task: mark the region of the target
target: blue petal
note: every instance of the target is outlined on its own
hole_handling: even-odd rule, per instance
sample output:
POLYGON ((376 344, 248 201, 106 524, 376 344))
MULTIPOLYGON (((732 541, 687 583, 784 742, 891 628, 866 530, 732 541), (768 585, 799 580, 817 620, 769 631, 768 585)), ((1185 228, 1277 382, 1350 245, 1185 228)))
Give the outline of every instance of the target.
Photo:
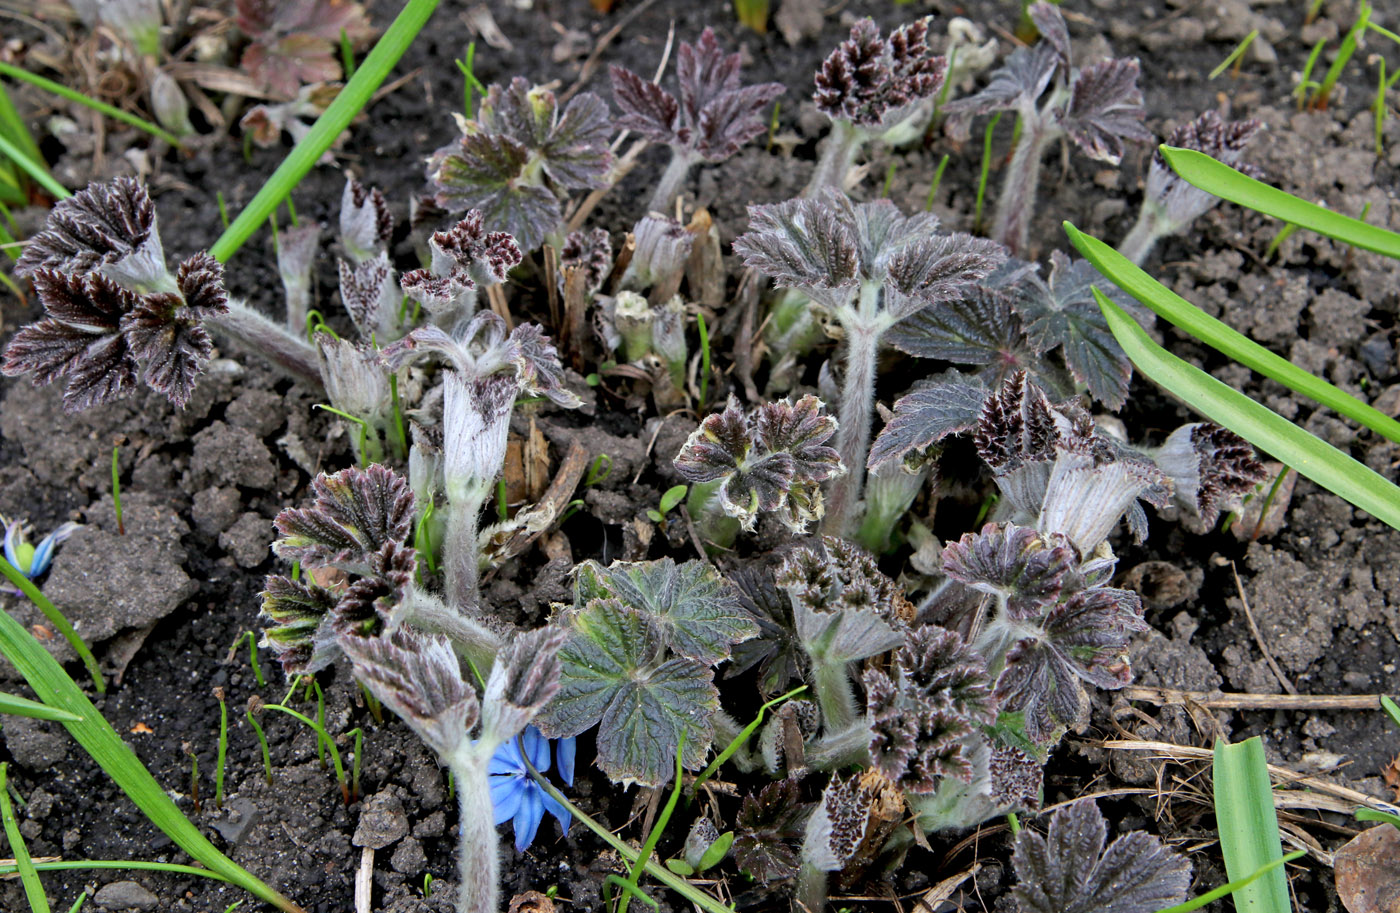
POLYGON ((548 740, 544 738, 537 728, 532 725, 526 728, 521 736, 525 751, 532 765, 541 773, 547 772, 550 767, 550 753, 548 740))
POLYGON ((28 577, 28 571, 21 563, 15 550, 15 544, 20 535, 20 521, 14 521, 7 525, 4 540, 4 552, 6 560, 14 567, 28 577))
POLYGON ((496 776, 519 776, 526 773, 523 763, 516 758, 504 757, 499 749, 488 762, 487 769, 489 775, 496 776))
POLYGON ((57 544, 55 537, 51 534, 42 539, 36 548, 27 575, 32 578, 37 577, 43 573, 50 566, 57 544))
POLYGON ((559 822, 564 833, 567 834, 572 818, 568 809, 546 792, 542 791, 542 800, 547 811, 559 822))
POLYGON ((560 776, 569 787, 573 785, 575 770, 575 759, 577 747, 577 737, 568 737, 557 740, 556 745, 556 756, 560 776))
POLYGON ((544 812, 541 791, 533 782, 529 782, 523 791, 521 806, 514 819, 515 837, 515 846, 518 851, 523 852, 532 844, 544 812))
POLYGON ((521 812, 524 790, 522 782, 517 777, 490 777, 490 790, 495 816, 495 824, 498 825, 517 816, 521 812))

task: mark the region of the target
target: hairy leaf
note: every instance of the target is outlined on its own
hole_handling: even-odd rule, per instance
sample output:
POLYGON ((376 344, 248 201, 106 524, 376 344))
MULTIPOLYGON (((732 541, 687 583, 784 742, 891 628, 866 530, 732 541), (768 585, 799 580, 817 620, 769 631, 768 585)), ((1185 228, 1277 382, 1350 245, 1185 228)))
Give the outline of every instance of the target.
POLYGON ((586 276, 584 286, 586 293, 591 294, 598 291, 613 269, 613 257, 610 237, 606 229, 596 228, 588 232, 576 231, 569 234, 559 252, 559 288, 562 293, 569 271, 583 269, 586 276))
POLYGON ((673 651, 683 657, 712 665, 729 657, 732 645, 756 636, 759 630, 752 617, 741 605, 733 588, 707 563, 692 560, 678 565, 669 557, 657 561, 639 562, 615 562, 606 568, 592 561, 585 562, 576 569, 578 598, 582 604, 597 598, 615 598, 628 608, 643 613, 655 626, 663 642, 673 651))
POLYGON ((1104 849, 1107 833, 1106 823, 1093 800, 1083 800, 1055 812, 1045 837, 1026 827, 1016 836, 1012 864, 1020 883, 1012 891, 1021 913, 1149 913, 1182 902, 1190 885, 1191 864, 1183 857, 1166 849, 1159 839, 1138 831, 1125 834, 1104 849))
POLYGON ((1000 110, 1034 111, 1036 103, 1058 71, 1065 65, 1060 53, 1051 42, 1043 42, 1028 48, 1018 48, 1009 55, 1001 67, 992 73, 988 85, 973 95, 951 101, 942 109, 950 115, 949 126, 954 137, 964 142, 968 137, 970 121, 974 117, 1000 110))
POLYGON ((457 145, 435 153, 429 163, 429 179, 433 184, 435 203, 449 210, 479 209, 488 224, 513 236, 525 250, 533 250, 541 244, 547 234, 558 226, 562 216, 559 200, 548 187, 520 180, 531 153, 527 146, 507 136, 487 133, 476 133, 463 136, 457 145))
MULTIPOLYGON (((1213 111, 1207 111, 1194 120, 1183 123, 1172 131, 1166 145, 1198 151, 1254 177, 1259 177, 1259 169, 1242 161, 1245 150, 1262 126, 1261 121, 1254 119, 1225 122, 1213 111)), ((1184 226, 1216 205, 1220 199, 1195 187, 1184 180, 1171 169, 1161 154, 1160 149, 1155 149, 1145 184, 1145 197, 1163 209, 1167 220, 1171 225, 1184 226)))
POLYGON ((776 582, 791 597, 798 636, 808 653, 829 663, 852 661, 887 652, 905 641, 895 626, 912 617, 913 611, 898 585, 880 572, 873 559, 855 546, 834 537, 822 537, 821 551, 806 547, 793 550, 777 569, 776 582))
POLYGON ((487 285, 504 283, 509 271, 522 262, 523 255, 514 238, 506 232, 491 232, 484 230, 484 216, 479 210, 471 210, 450 229, 434 233, 430 239, 434 273, 441 275, 456 269, 465 270, 477 284, 487 285))
POLYGON ((1079 565, 1079 555, 1067 539, 1054 533, 1042 535, 1031 529, 1007 523, 987 523, 979 533, 964 534, 960 541, 946 545, 942 554, 945 572, 948 576, 977 590, 1005 598, 1008 610, 1014 618, 1038 618, 1046 608, 1056 603, 1072 572, 1079 565))
POLYGON ((800 861, 795 843, 803 836, 806 820, 814 804, 802 800, 800 784, 795 778, 788 778, 765 785, 757 795, 746 795, 735 820, 734 857, 741 870, 765 885, 792 878, 797 872, 800 861))
POLYGON ((689 137, 681 138, 680 105, 675 97, 659 86, 618 65, 612 65, 609 70, 614 100, 623 113, 616 123, 619 128, 633 131, 653 142, 682 145, 689 137))
POLYGON ((184 306, 180 297, 172 294, 155 294, 143 297, 136 307, 122 317, 122 331, 132 355, 146 363, 143 378, 148 386, 164 394, 178 407, 183 408, 193 392, 196 380, 213 349, 213 342, 203 327, 184 306))
POLYGON ((1244 497, 1268 476, 1264 468, 1256 458, 1252 446, 1236 434, 1212 423, 1203 422, 1184 425, 1174 431, 1153 454, 1155 463, 1173 482, 1173 497, 1177 504, 1196 516, 1207 527, 1213 526, 1222 510, 1237 509, 1244 497))
POLYGON ((537 324, 523 322, 512 331, 507 341, 507 349, 523 390, 532 395, 543 395, 562 408, 577 408, 581 403, 579 397, 564 386, 564 370, 554 345, 537 324))
POLYGON ((157 231, 154 205, 144 185, 132 177, 119 177, 109 182, 89 184, 85 189, 55 204, 49 213, 43 230, 28 241, 16 265, 17 275, 29 275, 40 268, 76 273, 82 273, 117 264, 140 251, 138 259, 156 264, 164 271, 164 257, 157 231))
POLYGON ((1047 281, 1031 274, 1020 287, 1021 293, 1013 298, 1013 306, 1024 321, 1026 336, 1040 354, 1060 346, 1066 363, 1076 380, 1087 388, 1093 397, 1115 412, 1125 402, 1131 371, 1131 363, 1110 332, 1091 291, 1094 282, 1102 283, 1102 277, 1090 262, 1081 260, 1073 262, 1060 251, 1052 251, 1051 272, 1047 281))
POLYGON ((819 110, 834 120, 843 120, 870 129, 889 129, 911 113, 914 105, 935 95, 942 88, 947 62, 941 57, 933 56, 928 41, 928 18, 901 26, 884 39, 873 20, 867 18, 858 21, 852 28, 848 39, 840 44, 824 62, 816 75, 815 101, 819 110))
POLYGON ((745 265, 758 270, 773 279, 778 286, 802 289, 826 307, 834 307, 847 300, 859 281, 861 267, 858 244, 853 225, 841 209, 829 202, 830 198, 817 200, 803 198, 770 205, 748 207, 750 231, 734 240, 733 250, 743 258, 745 265))
POLYGON ((384 197, 379 188, 367 189, 352 177, 348 177, 342 195, 339 222, 340 237, 347 250, 358 263, 385 252, 392 237, 394 221, 384 197))
POLYGON ((289 677, 302 674, 313 673, 330 664, 338 653, 332 640, 318 635, 323 624, 335 607, 338 596, 317 585, 295 581, 285 576, 271 575, 266 578, 262 599, 262 613, 273 621, 275 626, 264 631, 264 645, 272 650, 289 677))
POLYGON ((892 460, 902 460, 913 452, 923 450, 937 443, 950 434, 963 433, 974 429, 990 391, 979 377, 966 377, 954 369, 933 380, 920 382, 910 392, 895 402, 893 416, 881 431, 871 447, 868 468, 873 472, 892 460))
POLYGON ((299 561, 308 566, 335 565, 363 573, 368 573, 372 556, 387 543, 403 544, 412 530, 413 514, 413 494, 404 478, 382 464, 372 464, 367 469, 349 468, 332 475, 319 474, 312 484, 315 500, 310 507, 283 510, 274 522, 282 538, 273 543, 274 552, 284 560, 299 561))
POLYGON ((479 708, 475 692, 462 678, 459 660, 448 640, 440 636, 421 636, 404 627, 385 638, 342 638, 342 645, 354 665, 356 677, 382 702, 408 723, 415 733, 442 757, 458 749, 478 720, 479 708))
POLYGON ((904 804, 903 794, 877 770, 871 769, 845 779, 835 774, 823 793, 821 801, 807 819, 802 856, 804 863, 822 871, 839 871, 878 836, 881 843, 886 835, 880 825, 899 814, 904 804))
POLYGON ((775 586, 770 572, 751 567, 740 567, 725 575, 735 585, 738 601, 753 618, 758 628, 757 637, 734 645, 732 659, 724 674, 725 679, 737 677, 757 665, 760 691, 765 697, 773 697, 784 692, 790 682, 799 677, 800 659, 800 646, 797 641, 792 606, 786 594, 775 586))
POLYGON ((524 729, 540 710, 559 690, 562 665, 558 655, 567 633, 552 625, 513 637, 498 654, 482 696, 482 738, 498 743, 512 739, 524 729))
POLYGON ((648 615, 615 599, 596 599, 568 616, 572 631, 559 654, 562 665, 561 688, 536 723, 550 737, 572 736, 598 723, 598 764, 612 780, 659 787, 674 776, 676 753, 684 736, 683 767, 697 770, 704 762, 712 737, 710 717, 720 708, 709 665, 685 658, 662 659, 665 643, 662 633, 648 615))
POLYGON ((1071 140, 1093 159, 1118 165, 1123 153, 1123 139, 1151 141, 1153 136, 1142 123, 1145 116, 1142 93, 1138 86, 1139 66, 1137 60, 1113 59, 1090 65, 1077 73, 1072 85, 1070 101, 1061 118, 1061 125, 1071 140))

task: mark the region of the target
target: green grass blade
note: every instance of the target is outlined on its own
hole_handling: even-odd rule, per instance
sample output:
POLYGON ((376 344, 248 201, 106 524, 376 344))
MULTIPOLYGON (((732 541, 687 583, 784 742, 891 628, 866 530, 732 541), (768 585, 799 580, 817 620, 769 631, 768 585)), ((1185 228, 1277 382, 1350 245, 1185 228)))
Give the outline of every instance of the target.
POLYGON ((1382 695, 1380 699, 1381 706, 1396 724, 1400 727, 1400 704, 1388 696, 1382 695))
POLYGON ((41 162, 31 158, 7 138, 0 134, 0 153, 7 157, 22 169, 38 184, 56 198, 62 199, 72 194, 51 176, 41 162))
POLYGON ((1400 830, 1400 815, 1397 815, 1368 808, 1358 808, 1355 813, 1355 817, 1359 820, 1366 821, 1376 821, 1388 823, 1400 830))
POLYGON ((35 161, 42 161, 43 157, 35 140, 17 111, 4 87, 0 85, 0 135, 5 135, 35 161))
MULTIPOLYGON (((62 860, 56 861, 34 863, 34 869, 39 872, 81 870, 156 871, 207 878, 227 883, 229 880, 216 872, 206 869, 188 865, 144 861, 106 860, 62 860)), ((17 872, 17 867, 12 864, 0 864, 0 877, 17 872)))
POLYGON ((269 217, 365 105, 419 33, 438 4, 438 0, 408 0, 403 9, 382 36, 335 99, 213 246, 209 252, 221 262, 226 262, 269 217))
POLYGON ((53 721, 70 722, 81 722, 81 717, 67 711, 47 706, 47 705, 8 693, 0 692, 0 714, 8 714, 53 721))
POLYGON ((1174 293, 1105 243, 1079 231, 1070 223, 1064 222, 1064 228, 1072 244, 1107 278, 1160 316, 1238 362, 1306 396, 1394 441, 1400 442, 1400 423, 1325 381, 1301 369, 1254 342, 1174 293))
MULTIPOLYGON (((1217 742, 1213 764, 1214 804, 1220 841, 1230 881, 1239 880, 1284 856, 1262 740, 1255 737, 1236 744, 1217 742)), ((1261 878, 1238 889, 1232 897, 1236 910, 1252 913, 1291 913, 1287 878, 1282 868, 1275 868, 1261 878)))
POLYGON ((105 693, 106 687, 98 663, 88 647, 59 609, 25 576, 5 559, 0 557, 0 572, 31 601, 60 632, 81 659, 92 678, 96 690, 100 693, 105 693))
POLYGON ((76 741, 132 800, 144 815, 196 861, 257 897, 289 913, 306 913, 301 908, 227 858, 182 814, 164 790, 48 651, 7 612, 0 611, 0 651, 18 670, 43 703, 81 716, 81 722, 63 724, 76 741))
POLYGON ((1145 375, 1183 400, 1190 408, 1230 430, 1308 478, 1393 527, 1400 530, 1400 489, 1367 467, 1223 383, 1159 347, 1128 314, 1094 288, 1095 296, 1114 336, 1137 368, 1145 375))
POLYGON ((770 708, 788 700, 807 689, 805 684, 767 702, 760 707, 755 717, 715 758, 695 779, 691 787, 691 795, 697 794, 702 784, 715 774, 723 764, 729 760, 747 741, 763 722, 766 713, 770 708))
POLYGON ((7 786, 7 764, 0 764, 0 815, 3 819, 3 825, 11 852, 15 860, 15 867, 21 879, 31 913, 51 913, 51 909, 31 857, 20 833, 11 802, 7 786))
POLYGON ((1242 879, 1229 882, 1183 903, 1157 911, 1155 913, 1189 913, 1238 890, 1254 882, 1268 873, 1305 854, 1304 850, 1297 850, 1266 864, 1242 879))
POLYGON ((137 128, 176 147, 182 146, 179 138, 146 120, 116 107, 88 97, 66 86, 7 63, 0 62, 0 75, 8 76, 14 79, 34 85, 39 88, 85 106, 113 119, 137 128))
POLYGON ((1337 240, 1393 258, 1400 258, 1400 235, 1324 208, 1250 177, 1198 151, 1162 145, 1160 150, 1168 165, 1182 178, 1197 188, 1229 201, 1317 232, 1337 240))

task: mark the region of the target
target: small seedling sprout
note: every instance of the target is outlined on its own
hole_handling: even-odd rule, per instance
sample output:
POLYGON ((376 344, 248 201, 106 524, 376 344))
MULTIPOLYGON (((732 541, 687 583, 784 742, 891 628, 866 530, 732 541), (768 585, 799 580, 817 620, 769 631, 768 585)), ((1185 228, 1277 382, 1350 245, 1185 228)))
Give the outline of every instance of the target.
POLYGON ((984 131, 983 152, 980 167, 973 222, 976 230, 980 231, 982 227, 983 204, 991 166, 993 133, 1004 112, 996 111, 987 124, 984 131))
POLYGON ((685 498, 689 485, 681 484, 672 487, 662 494, 657 509, 648 509, 646 515, 655 523, 659 524, 663 522, 669 512, 673 509, 685 498))
POLYGON ((950 159, 950 153, 945 153, 940 160, 935 170, 925 202, 924 210, 927 212, 932 210, 933 203, 945 171, 950 159))
POLYGON ((434 879, 431 873, 425 872, 423 877, 422 890, 423 897, 426 899, 430 898, 432 894, 432 886, 434 879))
POLYGON ((339 750, 321 723, 291 708, 281 704, 265 705, 264 709, 282 712, 300 721, 314 732, 318 740, 318 755, 322 750, 322 746, 328 747, 334 767, 336 779, 341 791, 344 802, 347 806, 352 802, 350 787, 346 777, 339 750))
POLYGON ((703 413, 706 409, 711 366, 710 341, 707 325, 703 313, 697 313, 696 316, 701 348, 700 354, 701 362, 700 366, 701 374, 699 384, 699 410, 703 413))
POLYGON ((1209 74, 1208 79, 1213 80, 1220 76, 1223 72, 1233 64, 1232 76, 1238 76, 1244 53, 1258 36, 1259 32, 1257 28, 1252 30, 1220 64, 1209 74))
POLYGON ((190 797, 196 814, 202 810, 199 787, 198 758, 191 741, 184 741, 182 745, 182 750, 191 760, 190 785, 190 797))
POLYGON ((1320 84, 1309 99, 1308 106, 1314 110, 1327 109, 1332 92, 1345 67, 1354 54, 1360 37, 1366 31, 1372 10, 1371 4, 1362 0, 1356 21, 1344 37, 1337 54, 1320 84))
POLYGON ((258 688, 264 687, 266 683, 258 659, 258 649, 257 638, 253 631, 246 630, 236 638, 230 647, 225 662, 228 663, 233 661, 239 647, 246 641, 249 647, 249 660, 258 688))
POLYGON ((474 94, 480 94, 483 98, 487 93, 487 89, 474 74, 474 60, 477 44, 473 41, 468 44, 464 60, 453 60, 463 76, 463 112, 465 117, 470 118, 474 117, 474 94))
POLYGON ((220 724, 217 747, 215 778, 216 791, 215 796, 215 803, 217 808, 223 809, 225 771, 228 743, 228 715, 224 689, 220 687, 215 687, 212 691, 220 706, 220 724))
POLYGON ((111 460, 111 470, 112 492, 115 516, 119 535, 125 535, 122 508, 120 496, 119 467, 119 457, 120 445, 114 445, 111 460))
POLYGON ((254 731, 260 746, 265 774, 266 781, 270 786, 273 780, 269 746, 263 728, 256 717, 265 709, 265 703, 257 694, 250 696, 245 716, 248 722, 254 731))

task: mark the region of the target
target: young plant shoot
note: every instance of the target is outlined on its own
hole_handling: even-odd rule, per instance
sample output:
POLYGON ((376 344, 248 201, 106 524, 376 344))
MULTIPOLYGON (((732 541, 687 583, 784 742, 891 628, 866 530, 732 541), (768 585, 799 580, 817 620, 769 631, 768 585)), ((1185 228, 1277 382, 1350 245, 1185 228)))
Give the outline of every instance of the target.
POLYGON ((742 86, 739 78, 740 54, 724 54, 711 28, 706 28, 694 45, 681 41, 677 56, 678 98, 655 84, 616 64, 610 70, 614 99, 623 114, 616 125, 634 131, 650 141, 671 147, 672 159, 657 184, 647 207, 650 212, 669 214, 689 172, 697 163, 720 163, 733 156, 746 143, 767 130, 764 116, 773 100, 785 91, 781 83, 742 86))
POLYGON ((1026 257, 1042 158, 1052 142, 1065 137, 1092 159, 1117 165, 1122 157, 1124 140, 1150 141, 1153 135, 1141 124, 1145 116, 1142 94, 1138 86, 1139 66, 1135 59, 1112 59, 1075 68, 1066 23, 1058 7, 1042 1, 1029 7, 1028 13, 1043 38, 1034 46, 1017 48, 981 92, 945 105, 954 134, 965 137, 971 117, 1004 110, 1014 111, 1020 119, 1020 134, 997 201, 992 237, 1005 244, 1014 255, 1026 257))

